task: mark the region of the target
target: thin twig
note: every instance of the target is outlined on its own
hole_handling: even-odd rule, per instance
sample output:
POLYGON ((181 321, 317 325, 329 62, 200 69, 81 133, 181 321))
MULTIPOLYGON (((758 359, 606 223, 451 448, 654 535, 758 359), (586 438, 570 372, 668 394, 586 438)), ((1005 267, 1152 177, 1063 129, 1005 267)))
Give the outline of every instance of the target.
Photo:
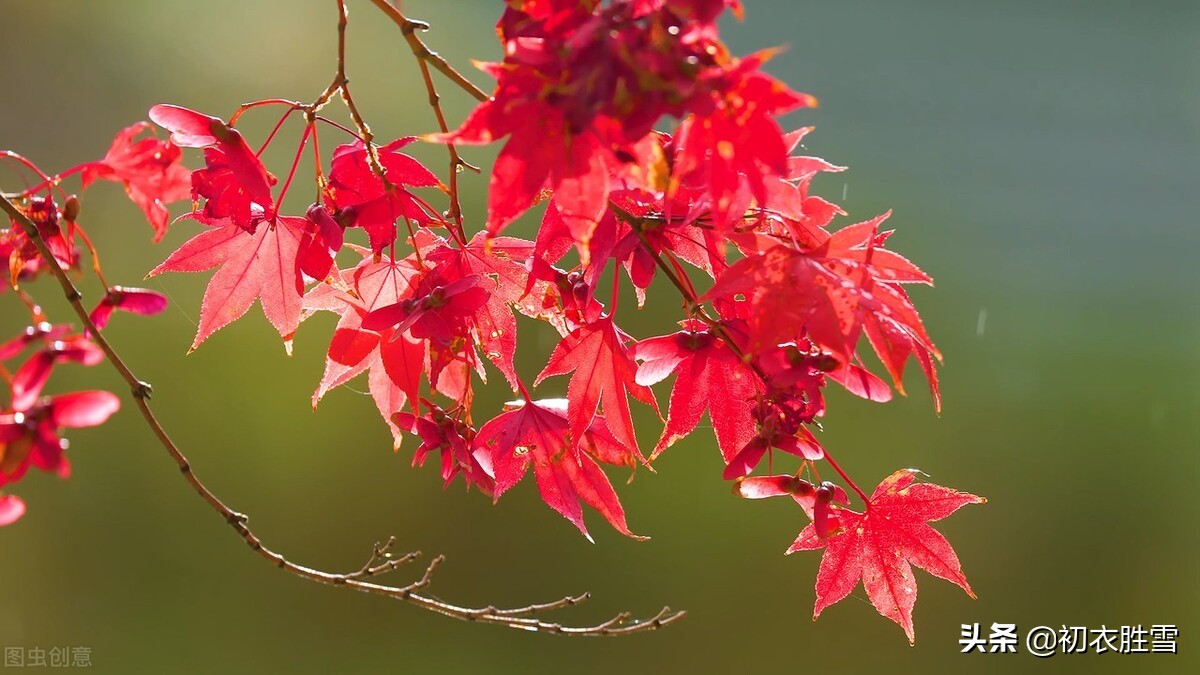
MULTIPOLYGON (((530 631, 584 636, 621 635, 652 630, 671 624, 684 616, 685 612, 672 612, 665 608, 649 620, 627 622, 625 613, 594 626, 573 627, 526 617, 540 610, 572 606, 588 596, 568 597, 554 602, 514 609, 470 608, 448 603, 417 592, 428 586, 443 557, 435 557, 420 580, 405 586, 388 586, 364 580, 371 565, 354 573, 330 573, 297 564, 264 545, 260 539, 247 525, 248 517, 230 508, 199 479, 188 460, 156 417, 149 403, 153 387, 137 377, 93 322, 81 301, 82 295, 53 255, 35 224, 16 205, 0 194, 0 208, 14 221, 21 225, 26 235, 47 263, 80 321, 131 390, 133 398, 145 421, 192 488, 243 540, 260 557, 294 576, 325 585, 347 587, 366 593, 404 601, 427 610, 462 620, 494 624, 530 631)), ((385 547, 376 545, 371 560, 386 553, 385 547)))
POLYGON ((348 11, 344 0, 337 0, 339 12, 337 73, 327 92, 331 90, 339 93, 345 105, 366 149, 368 162, 372 170, 383 182, 388 189, 392 187, 386 176, 386 171, 380 161, 377 149, 373 143, 374 136, 355 103, 349 87, 349 79, 346 72, 346 30, 348 22, 348 11))
MULTIPOLYGON (((465 167, 479 174, 480 169, 464 161, 453 143, 446 142, 450 160, 448 193, 450 204, 449 214, 450 220, 457 229, 457 235, 462 244, 466 244, 467 239, 465 234, 459 194, 459 184, 458 175, 461 169, 465 167)), ((416 60, 422 73, 428 96, 428 103, 434 112, 440 128, 443 133, 449 133, 449 128, 444 113, 440 104, 440 98, 435 85, 427 62, 418 56, 416 60)))
POLYGON ((386 14, 401 30, 415 56, 422 61, 431 65, 462 90, 481 102, 489 99, 489 95, 472 83, 454 68, 442 57, 427 46, 415 32, 419 30, 428 30, 429 24, 408 18, 388 0, 371 0, 373 4, 386 14))
MULTIPOLYGON (((401 30, 420 69, 428 97, 428 103, 434 113, 442 133, 449 133, 449 127, 440 102, 440 97, 430 71, 431 66, 443 74, 454 84, 480 102, 489 99, 487 94, 469 81, 438 54, 430 49, 417 34, 417 30, 428 30, 429 24, 408 18, 388 0, 372 0, 401 30)), ((464 161, 453 143, 445 143, 450 157, 449 183, 448 188, 450 203, 449 215, 458 239, 465 245, 467 238, 465 234, 458 187, 458 174, 462 167, 479 174, 482 169, 464 161)))

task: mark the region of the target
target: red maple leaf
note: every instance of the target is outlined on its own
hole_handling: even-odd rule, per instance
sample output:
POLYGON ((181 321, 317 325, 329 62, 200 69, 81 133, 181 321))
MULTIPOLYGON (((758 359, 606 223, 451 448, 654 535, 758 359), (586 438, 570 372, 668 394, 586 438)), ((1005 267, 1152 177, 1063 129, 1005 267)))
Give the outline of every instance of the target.
POLYGON ((675 136, 675 179, 682 180, 701 178, 712 200, 713 213, 718 227, 724 229, 730 220, 742 214, 734 206, 739 189, 745 179, 752 195, 762 202, 766 194, 766 177, 787 175, 788 150, 784 135, 774 117, 799 107, 816 107, 816 98, 795 92, 781 82, 756 70, 770 55, 765 52, 745 58, 728 76, 733 84, 715 98, 713 109, 684 119, 675 136))
MULTIPOLYGON (((535 101, 507 102, 506 90, 518 88, 511 85, 504 85, 492 100, 483 103, 468 117, 459 130, 433 137, 436 142, 485 144, 511 134, 498 156, 490 180, 488 204, 488 231, 497 234, 536 203, 546 186, 557 192, 556 202, 575 230, 586 233, 595 227, 607 206, 610 153, 590 131, 571 131, 562 113, 551 106, 535 101)), ((545 83, 539 78, 533 78, 534 84, 521 84, 521 90, 538 89, 545 83)))
POLYGON ((174 105, 161 104, 150 108, 149 115, 153 121, 171 132, 171 141, 182 147, 205 148, 206 167, 192 172, 192 188, 193 200, 203 196, 207 200, 203 208, 204 215, 209 219, 228 218, 242 228, 252 233, 259 223, 274 216, 275 206, 270 187, 276 182, 238 131, 220 119, 174 105))
MULTIPOLYGON (((724 5, 708 3, 705 10, 680 2, 609 7, 601 3, 537 2, 509 7, 497 27, 505 52, 504 62, 481 65, 498 79, 495 92, 472 112, 457 131, 433 137, 439 142, 487 143, 509 136, 495 163, 489 190, 489 229, 496 234, 539 199, 544 187, 554 191, 554 202, 584 248, 607 206, 610 174, 630 162, 630 149, 651 132, 653 124, 665 113, 682 118, 690 108, 713 109, 713 90, 732 88, 724 79, 734 65, 717 38, 714 22, 724 5)), ((724 116, 740 122, 739 112, 752 113, 752 106, 738 106, 724 116)), ((754 70, 757 60, 742 69, 754 70)))
POLYGON ((901 470, 884 479, 874 491, 863 514, 835 505, 830 505, 831 536, 821 539, 814 524, 807 525, 787 553, 825 548, 816 581, 815 620, 825 608, 845 598, 861 580, 868 597, 880 614, 898 623, 904 630, 911 644, 915 641, 912 613, 917 593, 916 581, 910 565, 915 565, 938 577, 955 583, 974 598, 957 556, 948 541, 927 523, 947 517, 966 504, 986 503, 985 498, 929 483, 914 483, 916 470, 901 470))
POLYGON ((86 166, 81 177, 84 189, 96 179, 106 179, 121 183, 132 201, 143 210, 155 233, 155 241, 160 240, 167 230, 169 212, 165 204, 187 198, 190 192, 190 171, 181 164, 182 152, 176 144, 151 137, 134 140, 151 126, 145 122, 139 122, 120 131, 103 159, 86 166))
POLYGON ((396 220, 402 216, 423 225, 431 221, 431 216, 403 186, 427 187, 440 185, 438 178, 412 157, 398 151, 416 139, 406 136, 377 149, 377 155, 388 181, 386 185, 369 166, 366 148, 361 140, 337 147, 333 154, 327 192, 333 205, 344 214, 343 223, 348 227, 353 226, 362 227, 368 235, 372 250, 377 254, 395 241, 397 235, 396 220))
POLYGON ((408 331, 415 339, 431 339, 445 346, 466 335, 470 330, 469 320, 477 310, 487 302, 488 293, 479 283, 483 280, 477 275, 453 278, 454 271, 436 268, 420 275, 413 286, 414 293, 399 302, 372 311, 363 318, 363 327, 377 331, 391 328, 398 332, 408 331))
POLYGON ((573 372, 568 388, 568 416, 572 438, 580 439, 602 405, 611 434, 631 452, 640 456, 634 431, 628 396, 632 396, 658 410, 653 393, 649 388, 636 382, 637 365, 625 347, 629 337, 615 325, 611 316, 604 316, 571 332, 557 345, 545 367, 535 380, 535 386, 547 377, 573 372))
POLYGON ((751 413, 755 395, 762 391, 761 380, 748 370, 735 353, 722 341, 697 322, 686 322, 684 331, 639 341, 630 352, 633 357, 644 362, 639 366, 635 380, 638 385, 652 385, 677 372, 678 376, 671 394, 666 426, 651 456, 652 460, 665 449, 694 430, 706 408, 710 415, 722 455, 727 463, 755 436, 755 421, 751 413))
POLYGON ((392 327, 376 332, 362 327, 363 317, 373 309, 393 304, 409 291, 410 281, 419 271, 414 260, 375 260, 369 251, 363 251, 365 257, 358 266, 335 274, 337 286, 325 284, 317 286, 304 297, 305 310, 327 310, 341 314, 327 353, 325 371, 312 399, 314 408, 328 391, 348 382, 364 372, 368 372, 368 387, 376 406, 392 433, 394 448, 399 449, 402 428, 395 423, 394 415, 408 404, 417 409, 421 375, 425 368, 426 352, 425 345, 397 335, 392 327))
POLYGON ((251 234, 228 217, 211 222, 198 215, 193 217, 210 228, 186 242, 147 276, 151 277, 166 272, 199 272, 219 267, 207 286, 202 304, 197 334, 191 348, 195 349, 214 332, 243 316, 256 299, 260 300, 265 315, 282 337, 289 352, 292 338, 300 322, 301 298, 296 261, 300 240, 307 226, 305 218, 279 217, 269 224, 262 224, 251 234))
POLYGON ((514 365, 517 342, 517 323, 514 308, 531 317, 537 317, 545 313, 536 302, 537 293, 526 293, 530 278, 526 264, 534 250, 534 244, 525 240, 509 237, 491 237, 485 232, 479 232, 463 247, 442 246, 429 254, 428 259, 436 263, 455 267, 459 276, 477 275, 480 279, 480 285, 487 293, 487 301, 475 310, 472 320, 482 350, 501 372, 515 391, 519 385, 514 365))
POLYGON ((567 417, 567 402, 562 399, 530 400, 526 394, 524 399, 508 404, 516 408, 502 413, 482 426, 475 438, 475 456, 487 473, 495 478, 494 495, 495 500, 521 480, 532 463, 539 491, 546 504, 572 522, 588 540, 593 541, 583 521, 581 501, 598 510, 618 532, 638 539, 646 539, 631 533, 626 523, 625 513, 607 477, 599 467, 596 461, 633 467, 637 464, 624 445, 608 433, 602 418, 594 418, 581 434, 569 433, 567 417))
MULTIPOLYGON (((573 247, 578 250, 584 280, 593 287, 597 284, 609 258, 619 261, 634 284, 640 306, 644 303, 645 293, 658 269, 654 258, 668 252, 713 276, 713 260, 706 245, 706 235, 712 231, 697 227, 681 217, 667 219, 660 207, 665 205, 651 193, 631 189, 611 192, 611 203, 629 215, 618 219, 611 210, 604 215, 594 229, 586 232, 576 230, 576 225, 562 216, 557 203, 551 203, 546 210, 537 234, 534 256, 549 263, 557 263, 573 247), (636 232, 625 219, 630 216, 642 219, 636 232)), ((686 206, 668 203, 679 211, 687 212, 686 206)))
MULTIPOLYGON (((805 337, 837 357, 841 365, 857 361, 855 347, 864 332, 898 385, 907 356, 914 353, 925 372, 938 406, 937 381, 932 359, 941 357, 925 329, 919 315, 900 283, 932 283, 929 277, 902 256, 880 247, 890 233, 877 234, 878 225, 890 215, 884 214, 874 219, 843 228, 811 248, 800 250, 787 245, 771 245, 763 252, 749 255, 726 270, 706 297, 723 298, 743 295, 750 301, 749 327, 751 350, 758 352, 805 337)), ((865 380, 863 373, 842 372, 833 378, 845 384, 854 392, 881 401, 876 384, 865 380)))

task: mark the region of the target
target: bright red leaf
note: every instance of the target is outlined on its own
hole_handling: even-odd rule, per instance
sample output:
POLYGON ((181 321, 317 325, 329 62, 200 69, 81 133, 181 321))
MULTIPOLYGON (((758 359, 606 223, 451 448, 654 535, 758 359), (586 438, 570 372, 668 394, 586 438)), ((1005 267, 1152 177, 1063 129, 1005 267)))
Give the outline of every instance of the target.
POLYGON ((440 455, 444 488, 448 487, 456 476, 462 475, 468 488, 473 484, 486 494, 492 494, 494 487, 494 481, 474 454, 472 444, 475 433, 467 424, 450 416, 438 406, 430 404, 426 413, 419 417, 407 412, 399 412, 393 415, 392 421, 403 430, 419 435, 421 442, 413 457, 413 466, 422 466, 430 453, 436 452, 440 455))
POLYGON ((179 147, 173 143, 152 137, 136 138, 151 127, 147 122, 139 122, 122 130, 115 138, 104 158, 87 166, 80 177, 84 188, 97 179, 105 179, 121 183, 132 201, 143 210, 155 233, 155 241, 160 240, 167 230, 169 214, 166 204, 187 198, 191 189, 190 171, 181 164, 182 154, 179 147))
POLYGON ((787 553, 825 548, 816 583, 815 619, 826 608, 845 598, 861 580, 868 597, 879 613, 902 626, 911 644, 915 639, 912 616, 918 588, 910 565, 915 565, 938 577, 953 582, 974 597, 957 556, 947 540, 927 523, 947 517, 966 504, 985 503, 985 498, 929 483, 914 483, 915 470, 900 470, 882 481, 872 495, 864 514, 833 505, 831 519, 836 519, 836 531, 823 540, 812 523, 806 527, 787 553))
POLYGON ((365 250, 366 256, 356 267, 340 272, 336 278, 339 286, 319 285, 304 297, 305 310, 332 310, 340 315, 327 354, 325 371, 312 399, 314 408, 327 392, 346 383, 364 372, 368 372, 368 388, 379 412, 388 425, 393 437, 393 448, 399 449, 402 434, 402 428, 395 423, 394 415, 408 405, 418 407, 421 377, 426 361, 425 345, 401 335, 397 336, 392 328, 376 331, 363 329, 362 318, 373 309, 393 304, 409 291, 410 281, 418 272, 414 261, 406 259, 399 261, 384 259, 377 261, 365 250))
POLYGON ((168 304, 167 298, 158 292, 146 289, 118 286, 112 286, 108 291, 97 306, 90 314, 90 318, 97 329, 103 329, 107 324, 113 312, 118 309, 135 314, 146 315, 158 314, 165 310, 168 304))
POLYGON ((205 148, 206 167, 193 172, 191 176, 193 199, 206 198, 202 213, 209 219, 229 218, 233 223, 252 233, 260 222, 273 216, 275 207, 270 187, 276 182, 238 131, 220 119, 174 105, 161 104, 150 108, 149 115, 151 120, 170 131, 172 141, 179 146, 205 148))
POLYGON ((488 293, 481 285, 482 278, 477 275, 471 275, 455 278, 439 273, 447 270, 434 270, 418 276, 413 286, 413 294, 393 304, 373 310, 363 317, 363 328, 378 331, 390 329, 400 332, 408 331, 416 339, 431 339, 443 345, 448 345, 457 337, 465 337, 469 327, 469 318, 488 301, 488 293))
MULTIPOLYGON (((727 269, 707 296, 712 298, 747 297, 753 310, 749 316, 750 348, 757 352, 804 337, 835 356, 842 365, 858 361, 854 350, 864 332, 893 377, 899 378, 908 355, 915 354, 927 374, 937 402, 937 382, 932 360, 941 357, 925 329, 916 308, 899 284, 912 282, 930 283, 929 277, 899 255, 880 247, 886 235, 872 236, 888 213, 874 219, 844 228, 812 248, 798 249, 786 244, 771 245, 764 252, 751 254, 727 269)), ((830 375, 855 393, 876 400, 886 400, 879 388, 881 383, 854 369, 830 375)))
POLYGON ((76 363, 88 366, 96 365, 104 359, 104 353, 100 348, 89 340, 81 336, 63 336, 62 339, 46 339, 43 348, 34 353, 11 377, 12 407, 19 410, 29 407, 40 396, 42 389, 48 380, 55 365, 62 363, 76 363))
POLYGON ((536 302, 537 292, 525 293, 531 277, 526 265, 534 251, 534 243, 511 237, 489 237, 486 232, 480 232, 463 247, 442 246, 429 254, 428 259, 435 263, 454 267, 460 276, 476 275, 479 279, 479 287, 487 292, 487 301, 476 309, 472 319, 479 343, 484 353, 502 373, 515 391, 518 387, 518 380, 513 362, 517 345, 517 324, 514 308, 527 316, 536 317, 544 315, 544 310, 536 302))
POLYGON ((104 391, 84 391, 45 397, 27 406, 16 406, 11 410, 0 410, 0 487, 20 480, 31 467, 58 474, 62 479, 69 476, 70 466, 65 456, 67 442, 59 436, 61 428, 81 428, 101 425, 120 408, 120 401, 114 394, 104 391))
POLYGON ((565 337, 554 350, 546 366, 538 376, 535 385, 550 376, 573 373, 568 386, 568 416, 572 438, 580 439, 602 405, 609 430, 618 441, 632 452, 640 454, 634 433, 629 401, 631 396, 659 410, 651 389, 636 382, 637 365, 625 347, 629 337, 615 325, 610 316, 604 316, 592 323, 580 327, 565 337))
POLYGON ((609 481, 596 461, 633 467, 637 463, 625 446, 608 432, 602 418, 594 418, 581 434, 572 434, 569 430, 566 401, 559 399, 533 400, 527 398, 510 404, 516 408, 502 413, 481 427, 475 439, 475 456, 495 481, 495 500, 522 479, 532 464, 540 494, 545 502, 575 525, 588 540, 593 541, 583 521, 581 501, 596 509, 619 532, 638 539, 645 539, 632 534, 627 525, 624 511, 609 481))
POLYGON ((422 225, 431 221, 434 214, 427 213, 404 186, 423 187, 440 185, 438 178, 413 158, 398 151, 416 138, 408 137, 397 140, 377 149, 377 155, 388 182, 387 186, 370 167, 365 146, 360 140, 350 144, 339 146, 334 150, 326 195, 342 215, 345 227, 362 227, 368 235, 372 250, 377 254, 395 241, 397 234, 396 219, 403 217, 422 225))
POLYGON ((195 349, 214 332, 243 316, 256 299, 260 300, 264 313, 283 339, 289 352, 292 338, 300 322, 301 297, 296 259, 301 237, 307 225, 303 218, 280 217, 270 224, 263 224, 251 234, 228 218, 209 223, 195 215, 196 220, 212 226, 184 244, 147 275, 152 277, 165 272, 199 272, 219 267, 208 284, 202 304, 197 334, 191 348, 195 349))
POLYGON ((652 460, 665 449, 694 430, 706 408, 712 421, 721 452, 727 464, 755 435, 755 422, 751 414, 754 398, 762 389, 761 380, 747 368, 725 342, 694 322, 685 330, 669 335, 645 339, 637 343, 630 352, 633 357, 643 362, 638 369, 635 380, 638 385, 652 385, 677 372, 678 376, 671 394, 666 426, 652 454, 652 460))

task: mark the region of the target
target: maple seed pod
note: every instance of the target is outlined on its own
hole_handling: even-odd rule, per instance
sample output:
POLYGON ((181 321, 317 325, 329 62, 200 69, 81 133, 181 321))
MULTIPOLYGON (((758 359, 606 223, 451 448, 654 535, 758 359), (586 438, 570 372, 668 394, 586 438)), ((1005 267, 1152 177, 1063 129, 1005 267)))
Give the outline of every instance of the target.
POLYGON ((827 484, 823 484, 815 490, 815 497, 818 504, 827 504, 831 502, 833 497, 833 491, 827 484))
POLYGON ((812 484, 808 481, 797 477, 790 490, 790 493, 796 496, 806 496, 813 495, 816 490, 812 484))
POLYGON ((67 197, 63 211, 63 218, 69 222, 75 222, 77 219, 81 209, 81 205, 78 199, 74 194, 67 197))

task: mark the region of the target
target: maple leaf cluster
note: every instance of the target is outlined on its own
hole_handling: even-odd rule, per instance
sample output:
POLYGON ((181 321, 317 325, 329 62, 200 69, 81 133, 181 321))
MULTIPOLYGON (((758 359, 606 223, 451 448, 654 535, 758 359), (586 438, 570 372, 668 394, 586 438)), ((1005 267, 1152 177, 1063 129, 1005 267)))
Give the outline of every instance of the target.
MULTIPOLYGON (((918 266, 888 247, 887 213, 835 229, 842 208, 812 193, 813 178, 845 168, 803 153, 807 128, 784 131, 779 116, 817 103, 764 72, 772 51, 737 57, 721 42, 717 22, 735 0, 509 0, 496 27, 505 58, 482 66, 497 84, 457 129, 420 137, 446 146, 504 142, 489 179, 486 223, 469 235, 455 190, 405 151, 417 136, 377 145, 362 125, 357 133, 316 114, 321 106, 268 100, 306 114, 300 146, 282 187, 235 125, 245 106, 228 121, 176 105, 156 105, 148 115, 170 138, 141 137, 149 125, 140 123, 120 132, 104 159, 75 168, 85 187, 99 178, 121 183, 161 238, 167 227, 166 203, 191 197, 193 210, 181 217, 203 228, 149 273, 214 271, 205 291, 192 350, 258 303, 288 349, 303 320, 320 311, 338 316, 312 403, 362 374, 397 450, 407 435, 415 439, 414 466, 436 455, 445 486, 458 479, 497 500, 532 471, 540 497, 590 539, 581 508, 586 503, 621 533, 636 538, 604 467, 644 468, 710 416, 723 475, 742 497, 792 496, 811 521, 789 551, 823 548, 815 614, 846 596, 861 579, 874 606, 913 635, 911 614, 916 593, 910 563, 970 590, 950 544, 927 524, 981 498, 893 474, 868 498, 827 454, 817 435, 830 381, 870 401, 885 402, 902 389, 908 358, 916 360, 940 409, 936 364, 941 358, 906 290, 933 282, 918 266), (664 278, 682 298, 678 331, 637 339, 618 325, 619 289, 632 286, 640 307, 655 278, 664 278), (532 383, 517 373, 518 315, 550 325, 560 339, 532 383), (639 446, 631 400, 663 417, 653 387, 673 377, 662 431, 648 457, 639 446), (318 198, 300 214, 285 214, 285 197, 311 138, 318 198), (494 368, 517 397, 498 412, 474 406, 477 388, 494 368), (803 479, 825 460, 865 503, 862 513, 851 510, 845 487, 803 479), (544 209, 533 241, 503 234, 514 221, 540 204, 544 209), (320 124, 351 134, 323 163, 317 141, 320 124), (753 475, 779 455, 797 458, 795 474, 753 475), (204 166, 189 172, 180 165, 181 147, 202 150, 204 166), (555 378, 565 378, 566 398, 531 393, 555 378), (868 344, 891 384, 870 371, 859 348, 868 344), (655 127, 674 119, 673 134, 655 127)), ((53 363, 99 359, 85 338, 40 325, 0 350, 4 359, 33 344, 42 348, 9 379, 12 404, 0 417, 0 486, 20 478, 30 463, 47 470, 64 470, 58 428, 100 424, 117 406, 101 392, 37 399, 53 363)), ((64 269, 78 269, 78 200, 71 195, 60 209, 48 187, 30 192, 22 207, 64 269)), ((90 317, 99 329, 116 308, 147 315, 162 310, 166 300, 153 291, 109 286, 90 317)), ((13 286, 45 270, 46 264, 16 222, 0 239, 13 286)), ((12 496, 0 498, 0 525, 24 511, 12 496)))
MULTIPOLYGON (((70 324, 49 322, 43 310, 24 289, 23 284, 49 273, 51 266, 17 218, 9 217, 9 227, 0 231, 0 258, 8 262, 7 284, 0 285, 0 294, 12 287, 29 309, 31 321, 25 330, 0 345, 0 373, 8 396, 0 399, 0 490, 22 481, 32 466, 65 478, 71 474, 62 429, 100 426, 120 408, 119 398, 104 390, 42 395, 54 369, 61 364, 97 365, 106 357, 86 332, 78 334, 70 324), (17 366, 9 366, 25 353, 29 356, 17 366)), ((0 152, 0 158, 7 158, 30 170, 41 182, 24 192, 18 210, 32 225, 57 265, 67 273, 81 274, 82 250, 90 251, 96 275, 102 277, 98 257, 80 220, 81 196, 65 193, 58 185, 64 177, 79 173, 83 192, 99 179, 120 183, 153 228, 156 241, 166 233, 170 213, 166 205, 186 197, 191 172, 182 165, 182 150, 171 142, 153 137, 151 124, 142 121, 119 132, 103 159, 81 164, 51 178, 31 162, 10 151, 0 152)), ((168 305, 165 296, 148 289, 105 284, 105 293, 89 314, 93 329, 105 328, 116 310, 142 315, 160 314, 168 305)), ((16 495, 0 493, 0 527, 15 522, 27 512, 24 501, 16 495)))
MULTIPOLYGON (((32 467, 66 478, 70 475, 70 465, 65 455, 69 443, 61 435, 62 429, 90 427, 102 424, 119 408, 119 399, 108 391, 86 391, 43 396, 43 391, 56 365, 72 363, 91 366, 101 362, 105 356, 91 341, 81 335, 72 334, 69 326, 40 323, 0 345, 0 364, 9 362, 32 350, 27 359, 11 373, 0 365, 7 377, 8 405, 0 409, 0 490, 19 482, 32 467)), ((25 513, 25 503, 17 496, 0 494, 0 526, 11 524, 25 513)))

